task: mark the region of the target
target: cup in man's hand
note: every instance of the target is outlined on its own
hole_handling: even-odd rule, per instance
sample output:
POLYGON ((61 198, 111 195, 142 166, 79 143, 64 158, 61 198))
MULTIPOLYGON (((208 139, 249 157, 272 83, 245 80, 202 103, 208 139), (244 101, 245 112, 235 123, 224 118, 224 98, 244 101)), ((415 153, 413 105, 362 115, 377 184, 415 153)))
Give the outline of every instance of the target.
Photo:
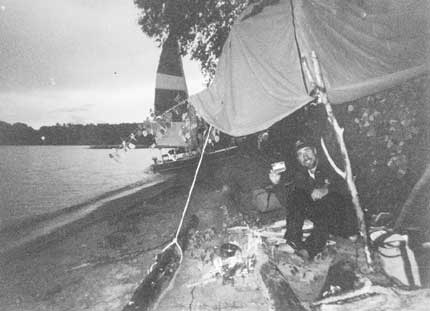
POLYGON ((280 161, 282 162, 276 162, 271 164, 272 168, 272 172, 278 173, 278 174, 283 172, 286 171, 286 166, 284 161, 280 161))

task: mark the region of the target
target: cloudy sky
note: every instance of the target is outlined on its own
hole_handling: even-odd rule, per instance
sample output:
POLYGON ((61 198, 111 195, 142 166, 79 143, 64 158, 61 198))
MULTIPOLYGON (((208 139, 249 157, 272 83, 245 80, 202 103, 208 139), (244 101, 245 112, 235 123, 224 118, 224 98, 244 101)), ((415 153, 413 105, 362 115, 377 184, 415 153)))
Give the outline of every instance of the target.
MULTIPOLYGON (((160 50, 154 42, 143 34, 137 24, 139 12, 131 0, 0 0, 0 120, 11 123, 24 122, 36 128, 57 123, 102 123, 139 122, 145 118, 153 104, 156 71, 160 50)), ((198 64, 184 59, 184 68, 190 95, 204 88, 198 64)))

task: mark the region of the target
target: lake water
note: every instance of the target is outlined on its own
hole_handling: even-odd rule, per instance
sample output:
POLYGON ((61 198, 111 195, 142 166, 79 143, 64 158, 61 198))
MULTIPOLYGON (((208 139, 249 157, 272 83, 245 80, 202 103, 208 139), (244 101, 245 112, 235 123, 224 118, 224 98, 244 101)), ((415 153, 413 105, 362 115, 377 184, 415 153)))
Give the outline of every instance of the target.
POLYGON ((108 157, 112 150, 100 149, 90 149, 85 146, 0 146, 0 228, 20 218, 51 212, 84 202, 108 192, 139 182, 149 182, 156 177, 148 170, 152 162, 152 157, 157 155, 160 151, 148 149, 137 149, 126 152, 120 151, 118 158, 114 159, 108 157))

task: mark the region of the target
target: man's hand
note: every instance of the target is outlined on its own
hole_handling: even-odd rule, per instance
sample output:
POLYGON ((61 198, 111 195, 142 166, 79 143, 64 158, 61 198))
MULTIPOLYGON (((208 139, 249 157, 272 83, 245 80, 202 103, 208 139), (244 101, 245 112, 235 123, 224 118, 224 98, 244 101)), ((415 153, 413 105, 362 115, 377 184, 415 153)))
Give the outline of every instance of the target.
POLYGON ((311 197, 313 201, 319 200, 321 199, 328 194, 328 188, 326 187, 322 187, 324 188, 318 188, 313 190, 311 194, 311 197))
POLYGON ((274 185, 276 185, 280 182, 281 176, 279 172, 274 172, 272 169, 269 174, 269 178, 274 185))

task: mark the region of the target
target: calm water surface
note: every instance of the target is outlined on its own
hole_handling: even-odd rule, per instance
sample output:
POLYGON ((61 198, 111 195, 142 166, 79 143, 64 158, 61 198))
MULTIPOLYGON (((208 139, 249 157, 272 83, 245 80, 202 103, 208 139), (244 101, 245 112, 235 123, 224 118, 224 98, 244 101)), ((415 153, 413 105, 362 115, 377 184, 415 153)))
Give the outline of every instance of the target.
POLYGON ((156 155, 157 151, 146 149, 138 149, 127 152, 121 151, 117 162, 109 157, 110 150, 98 149, 90 149, 84 146, 0 146, 0 227, 16 219, 54 211, 86 201, 102 194, 143 180, 150 181, 154 177, 148 170, 152 162, 151 158, 156 155))

